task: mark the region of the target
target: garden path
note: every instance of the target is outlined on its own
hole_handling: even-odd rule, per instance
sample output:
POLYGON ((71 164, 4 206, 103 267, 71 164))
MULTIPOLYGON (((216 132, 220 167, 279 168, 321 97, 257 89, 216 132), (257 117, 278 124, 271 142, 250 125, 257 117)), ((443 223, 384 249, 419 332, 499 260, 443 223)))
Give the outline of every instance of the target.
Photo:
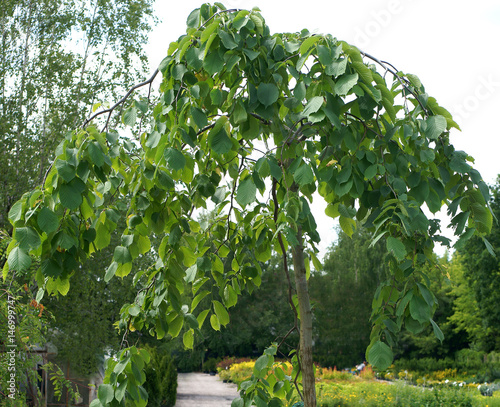
POLYGON ((237 386, 233 384, 224 383, 216 376, 200 373, 179 373, 178 378, 177 401, 175 407, 230 407, 232 400, 238 396, 237 386))

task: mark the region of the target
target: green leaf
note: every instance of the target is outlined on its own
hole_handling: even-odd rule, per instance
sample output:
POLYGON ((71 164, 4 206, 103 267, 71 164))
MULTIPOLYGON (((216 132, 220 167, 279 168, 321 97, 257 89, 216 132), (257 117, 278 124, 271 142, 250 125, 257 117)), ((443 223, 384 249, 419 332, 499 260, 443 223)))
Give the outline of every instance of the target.
POLYGON ((444 338, 444 334, 443 333, 437 324, 431 319, 430 320, 430 321, 432 325, 434 333, 437 339, 441 341, 439 342, 443 342, 444 338))
POLYGON ((310 167, 310 166, 305 163, 301 163, 303 164, 294 172, 293 177, 294 179, 301 187, 314 181, 314 176, 313 172, 310 167))
POLYGON ((8 216, 9 219, 13 224, 22 218, 23 212, 23 204, 21 201, 17 201, 11 208, 9 211, 8 216))
POLYGON ((193 349, 194 341, 194 332, 192 328, 190 329, 184 333, 183 338, 183 343, 186 349, 193 349))
POLYGON ((83 201, 82 193, 86 187, 84 183, 79 178, 75 178, 68 184, 63 184, 60 186, 59 193, 60 200, 62 205, 67 208, 71 210, 77 209, 81 205, 83 201))
POLYGON ((324 98, 320 96, 315 96, 307 103, 304 109, 303 113, 306 117, 312 114, 317 112, 322 106, 324 101, 324 98))
POLYGON ((11 250, 7 259, 8 264, 9 268, 17 271, 21 271, 25 270, 29 268, 31 264, 31 258, 26 251, 22 249, 18 246, 11 250))
POLYGON ((178 314, 168 325, 168 333, 174 338, 178 336, 181 330, 184 321, 182 316, 178 314))
POLYGON ((51 277, 55 279, 61 275, 63 271, 61 265, 53 259, 47 259, 41 262, 41 270, 43 275, 47 277, 51 277))
POLYGON ((225 305, 229 308, 237 304, 237 295, 234 289, 231 285, 227 284, 224 290, 224 301, 225 305))
POLYGON ((356 223, 355 223, 354 219, 349 218, 341 215, 339 218, 339 223, 341 227, 341 228, 350 238, 353 235, 356 227, 356 223))
POLYGON ((346 58, 335 61, 326 67, 325 71, 327 75, 330 75, 336 78, 339 76, 344 74, 346 70, 347 64, 347 58, 346 58))
POLYGON ((220 19, 215 19, 214 22, 213 22, 204 29, 201 35, 200 39, 202 43, 206 42, 209 38, 212 33, 218 28, 220 23, 220 19))
POLYGON ((241 102, 242 101, 238 101, 235 105, 232 116, 232 120, 233 119, 235 124, 239 124, 245 122, 247 119, 247 112, 244 106, 241 102))
POLYGON ((124 379, 124 380, 120 382, 120 384, 115 391, 115 397, 119 403, 121 401, 125 395, 126 390, 128 382, 128 379, 124 379))
POLYGON ((356 73, 352 74, 346 74, 341 76, 335 84, 334 88, 334 92, 338 95, 341 96, 345 96, 354 86, 357 83, 358 79, 358 75, 359 74, 356 73))
POLYGON ((236 201, 243 207, 255 201, 256 197, 256 187, 251 177, 248 177, 240 183, 237 189, 236 197, 236 201))
POLYGON ((201 20, 200 15, 200 9, 198 8, 194 10, 189 14, 189 15, 186 23, 188 28, 198 28, 200 24, 201 20))
POLYGON ((210 323, 213 329, 217 331, 220 331, 220 324, 218 319, 216 315, 214 314, 212 314, 210 318, 210 323))
POLYGON ((264 377, 268 370, 268 366, 269 362, 273 359, 268 355, 261 355, 256 361, 254 367, 254 372, 255 376, 260 377, 264 377))
POLYGON ((426 125, 425 134, 428 138, 433 140, 438 138, 447 128, 447 123, 446 118, 440 115, 436 115, 438 116, 433 116, 429 117, 426 121, 426 125))
POLYGON ((62 280, 59 278, 57 278, 55 282, 57 291, 61 294, 61 295, 66 296, 69 291, 70 287, 70 282, 69 278, 64 279, 62 280))
POLYGON ((393 359, 393 353, 391 349, 388 345, 384 343, 379 340, 374 343, 370 348, 368 354, 368 362, 374 366, 378 369, 383 370, 387 369, 392 363, 393 359))
POLYGON ((244 400, 240 397, 236 397, 231 403, 231 407, 244 407, 244 400))
POLYGON ((425 323, 429 321, 431 317, 431 309, 423 297, 414 295, 411 299, 409 305, 410 313, 413 318, 421 323, 425 323))
POLYGON ((76 168, 72 165, 68 163, 68 161, 57 159, 55 164, 58 174, 67 182, 69 182, 75 177, 76 173, 76 168))
POLYGON ((106 271, 104 279, 105 282, 109 282, 111 279, 115 274, 118 268, 118 263, 115 261, 113 261, 106 271))
POLYGON ((208 122, 207 118, 204 112, 203 111, 197 108, 192 106, 190 110, 191 112, 191 116, 192 116, 195 123, 198 127, 200 130, 208 124, 208 122))
POLYGON ((167 161, 170 168, 174 170, 181 170, 185 167, 186 163, 186 159, 184 155, 178 150, 174 148, 167 148, 164 153, 165 158, 167 161))
POLYGON ((113 260, 120 264, 123 264, 128 263, 132 261, 132 258, 129 251, 127 247, 121 246, 117 246, 115 249, 114 253, 113 260))
POLYGON ((388 251, 393 253, 396 258, 400 261, 402 261, 405 257, 407 253, 406 249, 403 243, 399 240, 391 236, 389 237, 388 237, 386 242, 387 248, 388 251))
POLYGON ((237 47, 238 45, 235 41, 233 37, 227 32, 222 29, 218 31, 218 34, 225 48, 229 50, 231 50, 237 47))
POLYGON ((357 72, 361 78, 366 84, 370 84, 373 80, 372 72, 363 62, 355 61, 351 64, 357 72))
POLYGON ((257 97, 260 103, 267 107, 271 105, 277 101, 279 96, 279 90, 275 84, 269 83, 261 83, 257 90, 257 97))
POLYGON ((137 118, 137 110, 134 106, 130 108, 126 109, 123 115, 122 119, 123 123, 127 126, 131 126, 131 127, 135 125, 137 118))
POLYGON ((100 402, 104 405, 105 405, 111 402, 114 398, 114 390, 111 384, 101 384, 98 389, 98 398, 100 402))
POLYGON ((321 36, 316 36, 318 35, 309 37, 305 40, 303 42, 300 47, 299 51, 301 55, 306 53, 313 45, 321 39, 321 36))
POLYGON ((475 202, 470 205, 470 207, 476 228, 477 228, 478 232, 489 234, 493 225, 493 217, 491 211, 485 206, 475 202))
POLYGON ((103 405, 97 397, 96 399, 95 399, 91 402, 89 407, 104 407, 103 405))
POLYGON ((23 227, 15 229, 14 238, 19 242, 19 246, 23 249, 27 251, 31 249, 37 249, 41 244, 41 240, 39 235, 33 228, 29 227, 23 227))
POLYGON ((215 153, 220 154, 225 154, 232 150, 233 145, 231 140, 228 136, 225 129, 221 128, 217 133, 210 132, 208 139, 209 145, 215 153))
POLYGON ((222 70, 224 66, 224 62, 220 57, 218 53, 219 52, 211 52, 211 53, 207 55, 203 62, 204 69, 211 75, 213 75, 218 72, 222 70))
POLYGON ((218 320, 221 324, 225 326, 229 323, 229 315, 226 309, 225 308, 219 301, 213 300, 212 303, 214 307, 215 313, 217 316, 218 320))
POLYGON ((482 239, 488 252, 494 257, 496 258, 496 254, 494 249, 490 242, 483 236, 482 235, 482 239))
MULTIPOLYGON (((87 149, 89 156, 92 161, 97 167, 101 167, 105 163, 105 159, 104 154, 97 142, 92 142, 88 145, 87 149)), ((67 182, 70 180, 66 180, 67 182)))

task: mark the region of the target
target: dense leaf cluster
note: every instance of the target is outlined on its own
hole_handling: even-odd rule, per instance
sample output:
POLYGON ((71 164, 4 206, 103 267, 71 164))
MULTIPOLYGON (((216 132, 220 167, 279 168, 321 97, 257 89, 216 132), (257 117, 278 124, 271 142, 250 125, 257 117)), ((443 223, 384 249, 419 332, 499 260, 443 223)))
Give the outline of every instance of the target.
MULTIPOLYGON (((15 231, 4 273, 29 267, 29 252, 40 255, 43 263, 36 276, 41 288, 64 291, 77 264, 93 253, 108 246, 122 209, 127 211, 126 226, 104 279, 130 274, 134 261, 151 250, 151 235, 160 237, 155 267, 135 273, 134 281, 147 280, 133 303, 122 307, 120 328, 146 330, 159 338, 178 335, 185 324, 184 345, 192 348, 197 333, 207 318, 215 331, 229 322, 229 311, 243 289, 251 291, 262 283, 260 262, 269 260, 273 252, 283 255, 292 251, 297 294, 293 307, 300 318, 301 348, 296 361, 302 374, 305 405, 315 405, 312 359, 312 320, 306 282, 311 266, 322 268, 315 254, 319 237, 309 205, 316 191, 328 204, 327 215, 338 219, 342 230, 350 236, 359 222, 379 239, 385 237, 393 277, 379 287, 373 303, 371 344, 366 355, 371 363, 383 368, 392 362, 391 344, 402 327, 416 332, 429 322, 440 339, 443 334, 432 318, 437 303, 427 284, 416 277, 420 266, 429 260, 435 243, 450 243, 439 232, 439 221, 428 216, 447 204, 460 245, 474 234, 486 234, 492 226, 492 216, 487 207, 488 189, 464 152, 456 151, 449 141, 449 129, 457 126, 448 112, 429 96, 416 76, 406 75, 334 37, 297 33, 272 34, 258 11, 223 10, 222 5, 204 5, 189 15, 187 33, 171 44, 159 70, 163 77, 160 100, 150 112, 146 103, 134 102, 124 111, 123 123, 132 126, 140 112, 149 114, 150 127, 140 135, 140 146, 111 129, 101 132, 92 126, 71 133, 56 151, 56 160, 40 188, 24 195, 8 213, 15 231), (202 288, 211 278, 215 280, 223 301, 212 299, 209 308, 196 308, 208 292, 202 288), (212 201, 217 216, 210 222, 198 222, 194 214, 212 201), (195 297, 191 303, 183 303, 184 282, 188 283, 195 297)), ((277 403, 270 388, 258 378, 241 394, 261 405, 277 403)), ((123 389, 118 373, 110 369, 99 402, 116 405, 123 401, 123 391, 113 397, 111 388, 123 389)), ((128 396, 137 403, 144 403, 142 377, 135 372, 128 396)), ((143 354, 133 348, 121 354, 134 369, 142 367, 143 354)))

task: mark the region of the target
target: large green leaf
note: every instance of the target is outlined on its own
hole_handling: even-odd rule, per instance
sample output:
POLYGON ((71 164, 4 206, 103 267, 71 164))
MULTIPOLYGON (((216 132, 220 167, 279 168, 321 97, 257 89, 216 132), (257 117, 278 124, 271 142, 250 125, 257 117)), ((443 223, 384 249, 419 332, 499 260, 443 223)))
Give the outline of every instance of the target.
POLYGON ((167 148, 164 153, 164 154, 169 166, 174 170, 181 170, 185 167, 186 163, 186 158, 182 153, 182 152, 174 148, 167 148))
POLYGON ((404 259, 407 253, 406 249, 404 245, 400 240, 391 236, 389 237, 388 237, 386 242, 388 251, 393 253, 396 258, 401 261, 404 259))
POLYGON ((89 156, 92 161, 97 167, 101 167, 105 162, 105 156, 98 143, 96 142, 92 142, 88 145, 87 149, 89 156))
POLYGON ((82 193, 86 187, 84 183, 78 178, 74 178, 69 184, 63 184, 60 186, 59 193, 60 200, 62 205, 67 208, 71 210, 77 209, 81 205, 83 201, 82 193))
POLYGON ((211 132, 209 136, 209 144, 213 151, 219 154, 226 154, 231 150, 233 145, 231 140, 228 136, 224 128, 221 128, 217 133, 211 132))
POLYGON ((238 45, 230 34, 223 30, 219 30, 218 33, 225 48, 229 49, 230 50, 236 48, 238 45))
POLYGON ((14 236, 19 243, 19 246, 23 249, 27 251, 31 249, 37 249, 41 244, 41 240, 39 235, 33 228, 29 227, 16 228, 14 236))
POLYGON ((303 113, 305 116, 309 116, 314 113, 315 113, 322 107, 324 100, 324 98, 320 96, 316 96, 312 98, 311 98, 305 107, 303 113))
POLYGON ((67 182, 69 182, 75 177, 76 173, 76 168, 65 160, 60 159, 56 159, 55 165, 59 175, 67 182))
POLYGON ((381 370, 385 370, 392 364, 393 358, 393 353, 390 347, 386 344, 380 341, 376 341, 370 348, 368 354, 368 362, 372 365, 376 367, 381 370))
POLYGON ((275 84, 269 83, 261 83, 257 90, 257 96, 260 103, 267 107, 271 105, 277 101, 279 96, 279 90, 275 84))
POLYGON ((426 121, 426 125, 425 134, 429 139, 436 139, 445 131, 447 127, 447 123, 446 118, 440 115, 436 115, 438 116, 433 116, 429 117, 426 121))
POLYGON ((226 309, 219 301, 213 299, 212 303, 214 307, 215 313, 221 325, 227 325, 229 322, 229 315, 226 309))
POLYGON ((335 93, 340 96, 345 96, 356 84, 358 80, 358 75, 359 74, 356 73, 352 74, 346 74, 341 76, 335 84, 334 89, 335 93))
POLYGON ((106 405, 111 402, 114 398, 114 390, 111 384, 101 384, 98 389, 98 398, 103 405, 106 405))
POLYGON ((190 329, 184 333, 183 338, 183 343, 186 349, 193 349, 194 341, 194 332, 192 328, 190 329))
POLYGON ((11 250, 7 259, 8 264, 9 268, 17 271, 21 271, 25 270, 29 268, 31 264, 31 258, 26 251, 22 249, 18 246, 11 250))
POLYGON ((127 247, 121 246, 117 246, 115 249, 113 258, 117 263, 122 264, 128 263, 132 261, 132 258, 129 251, 127 247))
POLYGON ((137 118, 137 110, 134 106, 130 108, 126 109, 123 115, 122 122, 127 126, 131 126, 131 127, 135 125, 137 118))
POLYGON ((38 225, 42 231, 48 234, 52 233, 52 232, 56 231, 59 225, 59 220, 56 214, 47 207, 43 207, 40 211, 37 217, 37 221, 38 225))
POLYGON ((295 181, 301 186, 311 183, 314 181, 314 176, 313 172, 310 167, 310 166, 305 163, 304 163, 295 171, 293 176, 295 181))
POLYGON ((241 181, 237 189, 236 197, 236 201, 243 207, 255 201, 256 197, 256 187, 251 177, 249 177, 242 181, 241 181))
POLYGON ((409 305, 410 313, 413 318, 421 323, 425 323, 429 321, 431 317, 431 309, 423 297, 415 295, 411 298, 409 305))
POLYGON ((14 224, 15 223, 22 218, 23 210, 23 205, 22 201, 17 201, 11 208, 9 211, 8 216, 9 220, 14 224))
POLYGON ((210 323, 213 329, 217 331, 220 331, 220 323, 217 316, 218 315, 212 314, 210 318, 210 323))
POLYGON ((323 37, 320 36, 311 36, 304 40, 299 49, 300 54, 304 54, 305 53, 317 42, 323 37))

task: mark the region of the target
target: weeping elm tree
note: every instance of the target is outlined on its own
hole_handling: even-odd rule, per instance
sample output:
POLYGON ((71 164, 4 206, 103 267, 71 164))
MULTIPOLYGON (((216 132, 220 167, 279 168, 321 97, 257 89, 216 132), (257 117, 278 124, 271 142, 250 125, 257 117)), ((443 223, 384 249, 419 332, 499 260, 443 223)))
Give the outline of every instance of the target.
MULTIPOLYGON (((290 380, 274 362, 282 337, 257 360, 253 376, 241 385, 241 397, 233 401, 233 406, 280 406, 294 394, 302 398, 306 407, 316 406, 312 352, 312 315, 308 291, 308 277, 311 267, 320 270, 316 245, 320 240, 310 205, 313 198, 327 201, 326 215, 338 221, 343 231, 351 236, 358 224, 373 232, 373 242, 384 239, 393 276, 379 287, 373 302, 373 328, 366 358, 372 364, 384 370, 392 361, 391 347, 400 329, 418 332, 431 323, 439 340, 444 336, 432 318, 437 301, 419 272, 423 263, 430 261, 435 243, 450 244, 440 233, 440 223, 432 216, 445 205, 460 246, 475 233, 483 237, 492 226, 488 189, 466 153, 455 150, 449 141, 449 130, 458 127, 448 112, 426 93, 417 76, 400 72, 393 67, 330 35, 313 35, 308 32, 272 34, 257 10, 227 10, 219 3, 198 8, 188 16, 186 34, 170 44, 167 55, 151 79, 135 87, 112 108, 98 113, 65 139, 57 149, 54 164, 40 187, 26 194, 13 206, 9 216, 15 230, 3 276, 30 268, 30 253, 41 257, 41 267, 36 274, 40 300, 44 293, 66 292, 79 263, 110 244, 110 235, 121 217, 126 219, 126 227, 104 279, 122 277, 132 272, 134 259, 152 250, 157 260, 154 268, 133 271, 139 288, 135 303, 122 306, 120 329, 141 330, 159 338, 178 335, 184 325, 183 343, 192 348, 202 325, 207 322, 216 330, 230 322, 228 309, 235 305, 240 294, 261 285, 259 262, 268 261, 274 251, 283 257, 284 283, 290 287, 289 297, 300 340, 293 358, 294 369, 290 380), (123 123, 133 129, 139 114, 143 116, 136 144, 107 125, 117 106, 124 106, 123 123), (155 105, 130 99, 134 88, 150 85, 156 75, 161 75, 160 97, 155 105), (216 215, 208 222, 197 221, 197 213, 211 201, 216 215), (210 298, 210 283, 218 288, 222 301, 210 298), (210 308, 201 310, 200 301, 208 295, 210 308), (192 290, 192 302, 185 303, 184 289, 192 290), (151 249, 150 236, 161 239, 159 246, 151 249), (108 120, 102 129, 98 128, 98 116, 108 120), (288 264, 286 253, 290 253, 294 264, 288 264)), ((127 400, 141 407, 147 405, 143 369, 150 356, 143 350, 128 346, 108 363, 106 377, 92 406, 124 405, 127 400)))

